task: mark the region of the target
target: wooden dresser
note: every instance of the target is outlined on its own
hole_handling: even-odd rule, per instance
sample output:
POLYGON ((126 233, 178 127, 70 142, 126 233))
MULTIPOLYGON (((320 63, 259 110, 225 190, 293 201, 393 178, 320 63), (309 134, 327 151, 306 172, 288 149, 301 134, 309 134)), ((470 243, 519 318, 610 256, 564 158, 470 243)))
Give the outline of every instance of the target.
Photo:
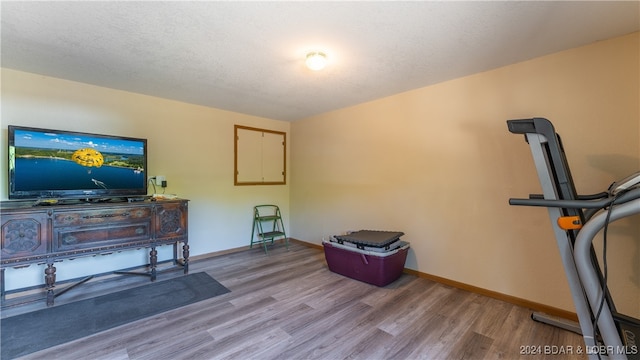
POLYGON ((185 275, 188 271, 189 248, 188 243, 188 200, 180 199, 154 201, 83 203, 65 205, 33 206, 33 202, 2 202, 0 207, 1 239, 0 249, 1 283, 2 300, 5 301, 4 270, 10 267, 22 267, 34 264, 46 264, 44 277, 47 294, 47 305, 54 305, 55 270, 54 263, 62 260, 97 254, 104 254, 127 249, 150 248, 148 268, 148 274, 153 282, 156 278, 157 253, 156 246, 174 244, 174 264, 183 266, 185 275), (182 255, 179 259, 178 246, 182 244, 182 255))

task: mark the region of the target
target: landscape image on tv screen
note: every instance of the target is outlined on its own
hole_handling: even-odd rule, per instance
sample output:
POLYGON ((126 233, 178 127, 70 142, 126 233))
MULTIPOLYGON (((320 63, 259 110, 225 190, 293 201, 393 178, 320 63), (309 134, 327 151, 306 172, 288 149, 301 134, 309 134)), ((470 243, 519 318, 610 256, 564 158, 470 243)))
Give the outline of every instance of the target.
POLYGON ((33 194, 38 192, 68 195, 97 194, 124 193, 136 194, 143 191, 146 193, 145 159, 146 141, 142 139, 134 139, 39 129, 13 128, 13 145, 10 149, 10 167, 13 172, 11 182, 11 193, 25 193, 33 194))

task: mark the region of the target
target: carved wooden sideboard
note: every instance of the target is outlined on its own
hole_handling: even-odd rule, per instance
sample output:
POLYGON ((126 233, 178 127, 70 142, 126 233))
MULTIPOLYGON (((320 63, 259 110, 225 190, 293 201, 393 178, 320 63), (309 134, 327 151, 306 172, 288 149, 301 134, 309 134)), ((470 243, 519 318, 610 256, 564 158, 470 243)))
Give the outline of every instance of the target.
POLYGON ((56 270, 54 263, 62 260, 128 249, 150 248, 148 269, 147 274, 153 282, 156 278, 157 253, 156 246, 173 244, 173 263, 183 267, 184 273, 188 273, 189 248, 188 243, 188 200, 180 199, 153 201, 85 203, 65 205, 33 206, 33 202, 2 202, 0 209, 1 233, 0 256, 1 276, 1 295, 4 302, 5 296, 4 272, 6 268, 27 266, 31 264, 46 264, 45 272, 45 286, 47 293, 47 305, 53 305, 56 270), (178 247, 182 243, 182 258, 179 258, 178 247))

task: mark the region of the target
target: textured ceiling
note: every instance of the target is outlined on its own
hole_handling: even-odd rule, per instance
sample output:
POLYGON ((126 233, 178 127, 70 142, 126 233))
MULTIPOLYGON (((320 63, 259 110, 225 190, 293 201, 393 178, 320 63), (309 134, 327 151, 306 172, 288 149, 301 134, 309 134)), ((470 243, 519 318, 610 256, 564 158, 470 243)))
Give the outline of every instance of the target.
POLYGON ((163 2, 81 1, 3 2, 1 6, 1 59, 3 67, 275 119, 291 121, 552 53, 640 30, 640 2, 482 1, 295 2, 177 1, 163 2), (329 64, 323 72, 314 72, 303 67, 305 54, 312 50, 323 50, 328 56, 329 64))

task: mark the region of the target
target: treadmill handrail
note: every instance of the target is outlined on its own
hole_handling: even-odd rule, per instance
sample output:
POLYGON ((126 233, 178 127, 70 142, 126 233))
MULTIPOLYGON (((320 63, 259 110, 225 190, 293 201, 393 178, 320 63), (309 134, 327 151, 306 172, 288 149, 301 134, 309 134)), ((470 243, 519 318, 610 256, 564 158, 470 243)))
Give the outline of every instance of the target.
POLYGON ((626 192, 619 196, 615 197, 610 197, 598 200, 568 200, 519 198, 509 198, 509 205, 524 206, 552 207, 561 208, 586 209, 601 209, 611 205, 612 204, 616 205, 621 204, 640 198, 640 188, 636 188, 626 192))
MULTIPOLYGON (((576 199, 579 200, 594 200, 606 198, 610 196, 610 193, 606 192, 600 192, 600 193, 584 195, 578 195, 576 199)), ((542 194, 530 194, 528 199, 544 199, 544 195, 542 194)))
MULTIPOLYGON (((601 313, 597 321, 600 332, 605 344, 616 350, 622 349, 624 345, 617 328, 607 298, 603 299, 603 289, 599 279, 599 275, 594 268, 591 260, 590 251, 593 242, 597 234, 603 229, 605 225, 614 221, 640 213, 640 198, 618 205, 612 207, 609 213, 605 212, 601 212, 586 223, 577 236, 574 248, 574 259, 584 290, 593 313, 595 314, 600 310, 599 306, 602 300, 606 304, 602 306, 601 313)), ((612 359, 626 359, 625 354, 610 354, 612 359)), ((637 328, 640 324, 638 319, 628 317, 628 321, 632 321, 637 328)))

